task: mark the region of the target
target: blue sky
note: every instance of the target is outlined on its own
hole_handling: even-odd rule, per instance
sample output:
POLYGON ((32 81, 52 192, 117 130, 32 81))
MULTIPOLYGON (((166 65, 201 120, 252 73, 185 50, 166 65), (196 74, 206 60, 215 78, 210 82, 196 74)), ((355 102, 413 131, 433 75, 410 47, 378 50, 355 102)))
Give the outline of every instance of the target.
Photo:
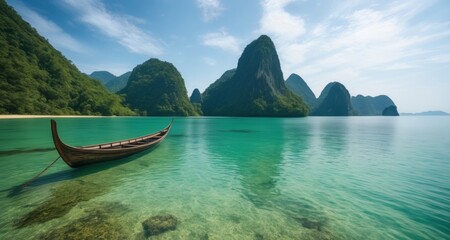
POLYGON ((443 110, 450 113, 450 0, 416 0, 388 1, 352 0, 348 1, 334 0, 245 0, 107 0, 41 0, 6 0, 10 5, 83 72, 88 73, 98 70, 106 70, 116 75, 130 71, 137 65, 151 58, 156 58, 173 63, 183 76, 189 95, 195 87, 202 92, 228 69, 235 68, 244 47, 263 33, 269 35, 277 47, 285 79, 293 72, 302 76, 318 97, 326 84, 333 81, 344 83, 351 95, 377 95, 384 94, 390 96, 398 106, 400 112, 418 112, 430 110, 443 110))

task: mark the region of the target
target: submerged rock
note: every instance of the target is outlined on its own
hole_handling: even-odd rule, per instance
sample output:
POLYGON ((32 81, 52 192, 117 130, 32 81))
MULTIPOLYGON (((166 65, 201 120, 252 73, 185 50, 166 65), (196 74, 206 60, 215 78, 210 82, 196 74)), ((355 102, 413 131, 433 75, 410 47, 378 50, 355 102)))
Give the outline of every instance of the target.
POLYGON ((205 234, 201 235, 199 239, 202 240, 209 240, 209 236, 208 233, 203 233, 205 234))
POLYGON ((259 233, 256 232, 254 235, 255 239, 258 240, 264 240, 265 238, 263 234, 259 233))
POLYGON ((167 231, 174 230, 176 229, 176 224, 177 226, 178 221, 176 217, 170 214, 166 215, 159 215, 151 217, 142 222, 145 237, 149 237, 151 236, 160 234, 167 231))
POLYGON ((301 223, 301 225, 305 228, 311 229, 315 229, 319 231, 321 231, 323 226, 323 223, 319 221, 314 221, 307 218, 294 218, 297 222, 301 223))
POLYGON ((41 203, 33 210, 19 220, 13 225, 17 228, 25 227, 33 224, 46 222, 56 218, 62 217, 80 202, 87 201, 92 198, 101 195, 105 193, 105 189, 98 185, 93 183, 78 180, 76 181, 72 181, 53 189, 50 197, 41 203))
POLYGON ((188 239, 205 240, 209 240, 209 236, 208 233, 204 232, 190 232, 190 234, 185 238, 188 239))
POLYGON ((127 211, 125 206, 119 203, 101 203, 92 210, 87 211, 88 215, 52 231, 46 234, 40 236, 40 239, 63 239, 67 240, 76 239, 128 239, 130 233, 126 231, 120 220, 120 216, 127 211))

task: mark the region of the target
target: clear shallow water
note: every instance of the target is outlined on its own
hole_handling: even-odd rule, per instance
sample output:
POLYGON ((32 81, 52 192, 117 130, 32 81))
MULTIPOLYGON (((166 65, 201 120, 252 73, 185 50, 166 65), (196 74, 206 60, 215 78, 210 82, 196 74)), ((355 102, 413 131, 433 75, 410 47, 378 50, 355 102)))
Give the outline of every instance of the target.
MULTIPOLYGON (((60 160, 49 171, 19 194, 13 195, 11 188, 19 185, 35 175, 59 155, 53 149, 49 119, 30 119, 0 120, 0 207, 2 211, 0 222, 0 239, 21 239, 66 237, 69 232, 83 231, 85 236, 103 234, 109 238, 141 239, 143 230, 141 222, 154 215, 171 214, 178 219, 177 229, 153 237, 159 239, 444 239, 450 238, 450 117, 366 117, 332 118, 309 117, 305 118, 176 118, 169 137, 153 151, 123 160, 72 170, 60 160), (59 213, 40 222, 19 227, 24 218, 37 209, 43 209, 40 214, 59 213)), ((168 124, 170 118, 81 118, 83 119, 58 119, 60 135, 65 142, 75 146, 122 139, 161 129, 168 124)))

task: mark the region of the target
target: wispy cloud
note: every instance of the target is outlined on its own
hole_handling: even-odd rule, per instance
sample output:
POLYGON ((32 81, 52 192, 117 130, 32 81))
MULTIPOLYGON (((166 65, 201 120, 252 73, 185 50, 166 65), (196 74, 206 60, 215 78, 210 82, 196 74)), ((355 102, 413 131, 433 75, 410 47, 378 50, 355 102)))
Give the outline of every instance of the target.
POLYGON ((271 35, 280 39, 284 39, 288 41, 292 40, 297 39, 302 36, 305 32, 304 21, 301 17, 293 15, 286 11, 286 7, 296 0, 264 0, 262 3, 263 15, 260 21, 260 32, 271 35))
POLYGON ((233 53, 239 53, 241 49, 240 50, 239 42, 236 37, 229 35, 223 28, 221 31, 217 32, 209 33, 202 36, 201 35, 202 42, 204 45, 212 47, 216 47, 226 51, 230 51, 233 53))
POLYGON ((63 30, 55 23, 43 17, 37 13, 26 7, 20 4, 15 7, 17 11, 21 14, 24 19, 29 22, 32 26, 36 28, 39 33, 48 39, 50 43, 59 49, 64 49, 79 53, 84 53, 88 52, 87 47, 85 46, 63 30))
POLYGON ((263 12, 260 23, 260 32, 265 32, 272 36, 277 47, 285 74, 288 75, 293 72, 312 77, 323 87, 326 82, 334 81, 359 80, 367 79, 367 73, 374 72, 411 69, 419 67, 427 61, 447 61, 447 56, 434 58, 429 56, 437 54, 437 47, 430 44, 449 35, 448 24, 437 24, 430 22, 418 22, 417 16, 422 13, 430 4, 426 1, 406 1, 394 2, 383 5, 375 5, 345 4, 337 7, 337 11, 330 9, 332 13, 337 12, 346 13, 341 15, 335 14, 329 14, 327 18, 313 25, 306 25, 302 18, 287 12, 285 9, 293 0, 275 1, 266 0, 262 2, 263 12), (269 19, 275 19, 275 16, 281 16, 276 24, 270 23, 269 19))
POLYGON ((219 0, 197 0, 197 6, 201 9, 203 13, 203 17, 206 22, 210 21, 220 16, 223 10, 222 4, 221 4, 219 0))
POLYGON ((215 59, 208 57, 204 57, 203 59, 204 63, 210 66, 215 66, 217 65, 217 61, 215 59))
POLYGON ((101 1, 85 0, 64 0, 64 2, 78 11, 80 15, 80 20, 90 25, 100 32, 113 39, 132 52, 147 55, 159 55, 163 53, 162 43, 158 40, 150 35, 134 24, 125 16, 113 13, 107 10, 101 1))
POLYGON ((310 39, 311 42, 322 43, 324 47, 320 49, 328 56, 321 60, 323 66, 337 67, 346 65, 361 72, 369 70, 375 70, 392 69, 393 65, 402 66, 403 69, 415 67, 413 59, 420 58, 426 53, 425 46, 434 36, 425 30, 416 27, 409 21, 425 7, 418 2, 406 6, 404 2, 402 3, 394 3, 379 10, 371 8, 355 9, 351 15, 342 19, 345 22, 339 26, 343 29, 337 33, 330 32, 319 39, 310 39))

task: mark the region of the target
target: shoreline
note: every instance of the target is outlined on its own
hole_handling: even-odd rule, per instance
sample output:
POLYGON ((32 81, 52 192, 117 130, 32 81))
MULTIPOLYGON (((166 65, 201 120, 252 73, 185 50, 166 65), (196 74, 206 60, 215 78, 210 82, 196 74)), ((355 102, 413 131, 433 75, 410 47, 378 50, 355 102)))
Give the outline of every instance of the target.
POLYGON ((22 119, 41 118, 92 118, 105 117, 109 117, 107 116, 99 116, 81 115, 0 115, 0 119, 22 119))

